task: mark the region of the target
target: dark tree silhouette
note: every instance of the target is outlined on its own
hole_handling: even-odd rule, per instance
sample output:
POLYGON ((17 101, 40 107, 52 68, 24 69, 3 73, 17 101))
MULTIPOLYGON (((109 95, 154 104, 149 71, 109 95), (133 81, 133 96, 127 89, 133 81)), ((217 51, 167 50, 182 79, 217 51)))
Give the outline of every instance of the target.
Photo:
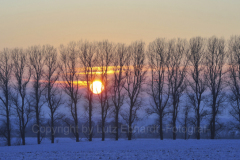
POLYGON ((230 96, 229 97, 229 102, 231 106, 230 113, 237 122, 237 124, 233 123, 234 128, 240 130, 240 36, 233 36, 230 38, 229 45, 229 74, 230 80, 228 84, 230 88, 231 92, 230 96))
MULTIPOLYGON (((185 127, 195 126, 196 138, 200 139, 204 134, 200 135, 202 130, 201 123, 205 120, 210 120, 209 125, 212 140, 216 137, 223 126, 218 119, 227 101, 230 106, 229 112, 234 120, 228 123, 234 125, 234 129, 240 130, 240 36, 231 36, 227 48, 224 39, 213 37, 206 40, 200 37, 195 37, 187 41, 183 39, 175 39, 168 41, 159 38, 150 43, 145 54, 145 42, 137 41, 128 46, 124 44, 115 44, 108 41, 95 42, 81 41, 77 43, 72 42, 65 46, 61 45, 58 56, 57 49, 49 45, 30 47, 26 50, 17 48, 10 50, 6 48, 0 52, 0 114, 1 122, 0 136, 5 138, 8 146, 11 146, 11 136, 20 135, 22 144, 26 144, 25 140, 30 121, 34 117, 34 131, 37 131, 37 143, 40 144, 44 134, 40 133, 40 128, 43 123, 43 107, 45 103, 51 120, 47 124, 51 126, 51 142, 54 143, 55 136, 54 129, 61 118, 71 129, 78 143, 80 138, 79 128, 80 118, 84 113, 81 114, 80 110, 85 108, 88 127, 86 135, 89 141, 92 141, 95 127, 93 118, 95 109, 101 112, 97 115, 101 118, 100 122, 102 133, 101 137, 104 142, 109 119, 114 119, 114 134, 115 140, 119 140, 121 119, 128 125, 127 133, 128 141, 133 138, 135 126, 140 119, 139 113, 141 109, 145 109, 147 115, 156 115, 159 126, 159 136, 163 141, 163 127, 165 123, 166 115, 170 116, 173 129, 173 140, 178 136, 176 132, 178 122, 185 127), (91 88, 94 80, 100 80, 105 88, 95 96, 91 88), (66 117, 59 111, 65 97, 67 101, 66 105, 70 111, 70 118, 66 117), (145 98, 149 98, 149 106, 143 106, 145 98), (17 130, 15 132, 13 125, 16 117, 17 130), (85 101, 80 101, 83 94, 85 101), (144 95, 147 88, 148 97, 144 95), (111 112, 115 117, 109 117, 111 112), (188 100, 183 104, 182 99, 188 100), (99 110, 94 108, 99 105, 99 110), (183 118, 179 116, 181 111, 183 118)), ((185 139, 190 138, 186 131, 185 139)))
POLYGON ((10 100, 11 102, 11 86, 10 86, 12 70, 13 70, 13 66, 11 58, 11 53, 9 49, 5 48, 4 48, 2 52, 0 54, 0 84, 1 94, 0 99, 2 103, 0 106, 2 108, 3 112, 1 112, 1 115, 7 119, 3 121, 5 122, 4 123, 6 131, 5 131, 1 129, 1 131, 3 135, 7 140, 7 145, 10 146, 11 146, 11 125, 10 121, 11 109, 10 100))
POLYGON ((149 85, 149 94, 151 98, 150 103, 150 108, 147 108, 147 113, 151 115, 152 114, 157 114, 158 118, 158 122, 160 127, 159 129, 160 139, 163 140, 163 119, 166 114, 167 114, 166 109, 168 105, 170 94, 170 87, 167 85, 166 80, 167 75, 166 74, 166 70, 170 55, 168 54, 167 53, 167 44, 164 39, 156 39, 156 40, 152 42, 149 44, 148 53, 149 64, 151 71, 151 82, 149 85))
POLYGON ((109 86, 110 81, 108 77, 108 73, 110 66, 112 63, 114 50, 115 48, 113 44, 107 41, 104 41, 99 43, 99 51, 98 56, 99 60, 98 62, 100 70, 100 79, 104 87, 104 89, 99 95, 99 100, 101 108, 101 123, 102 137, 102 141, 106 140, 105 139, 105 124, 107 116, 109 112, 110 106, 109 98, 110 98, 109 94, 110 90, 109 86))
POLYGON ((62 96, 61 92, 58 87, 60 86, 55 83, 59 80, 60 74, 59 65, 57 59, 57 51, 54 47, 49 45, 49 46, 46 47, 45 59, 46 67, 45 77, 46 85, 46 92, 45 96, 48 106, 48 107, 50 110, 50 115, 49 113, 50 118, 51 134, 51 143, 54 143, 55 133, 54 134, 54 129, 56 121, 63 118, 64 116, 65 115, 58 112, 59 108, 63 103, 62 96))
POLYGON ((208 83, 207 84, 210 90, 211 94, 210 104, 211 108, 211 116, 210 125, 211 135, 211 139, 214 139, 216 135, 216 130, 220 129, 216 127, 216 118, 217 116, 220 112, 221 107, 226 98, 226 97, 223 90, 224 86, 224 74, 227 72, 224 72, 223 67, 224 67, 226 54, 225 53, 225 43, 224 39, 219 39, 215 37, 212 37, 208 39, 206 61, 207 68, 206 71, 206 79, 208 83))
POLYGON ((188 71, 189 72, 187 80, 188 82, 188 87, 189 89, 187 93, 189 101, 189 102, 192 106, 195 112, 195 116, 193 120, 194 126, 195 124, 195 129, 197 129, 196 134, 197 139, 200 139, 200 124, 203 117, 207 115, 207 113, 202 104, 205 98, 204 93, 206 91, 207 87, 205 77, 205 70, 206 72, 205 61, 206 57, 205 50, 205 41, 203 38, 199 37, 194 37, 196 38, 191 38, 189 44, 189 54, 187 55, 189 60, 188 71))
POLYGON ((118 140, 119 138, 119 118, 120 110, 124 102, 126 95, 124 91, 125 79, 125 65, 128 58, 128 51, 127 47, 123 44, 118 44, 114 55, 113 68, 113 77, 112 81, 113 81, 111 89, 112 100, 114 107, 113 111, 114 115, 115 123, 115 129, 114 127, 115 133, 115 140, 118 140))
MULTIPOLYGON (((81 95, 79 91, 80 87, 80 77, 78 73, 79 72, 78 67, 78 51, 77 44, 74 42, 70 42, 66 47, 62 45, 60 46, 61 60, 60 68, 61 72, 61 77, 64 82, 63 83, 63 91, 68 95, 70 102, 68 106, 70 109, 71 114, 74 121, 74 129, 72 133, 73 133, 76 139, 76 142, 79 142, 79 133, 78 128, 79 130, 78 122, 79 117, 78 109, 79 111, 78 102, 80 101, 81 95)), ((69 125, 72 125, 67 121, 65 122, 69 125)))
POLYGON ((45 65, 45 53, 47 46, 33 46, 28 49, 28 52, 31 66, 33 70, 33 91, 32 100, 34 103, 34 111, 36 115, 36 119, 37 137, 37 143, 40 144, 41 142, 40 124, 40 120, 41 110, 44 103, 44 102, 42 99, 43 92, 45 88, 44 89, 44 84, 42 81, 44 78, 44 69, 43 69, 45 65))
POLYGON ((137 120, 139 119, 137 112, 142 106, 142 99, 140 95, 143 91, 143 85, 145 81, 147 69, 146 71, 145 66, 145 59, 144 42, 140 41, 139 41, 132 43, 129 48, 129 53, 130 55, 126 63, 126 84, 124 87, 127 93, 128 104, 129 106, 128 111, 122 112, 121 115, 128 125, 127 136, 129 141, 130 139, 131 141, 132 137, 134 128, 133 123, 137 120))
POLYGON ((186 55, 188 51, 187 44, 186 40, 180 39, 176 40, 178 41, 172 40, 168 43, 168 53, 170 57, 169 58, 169 62, 167 65, 168 84, 170 88, 171 106, 170 112, 172 113, 172 120, 173 134, 173 138, 175 141, 177 135, 175 130, 176 128, 176 121, 178 116, 180 101, 180 99, 186 87, 185 83, 184 83, 187 71, 187 62, 186 55))
POLYGON ((182 113, 184 116, 182 121, 179 121, 182 126, 183 126, 182 130, 184 134, 184 138, 185 140, 189 139, 190 135, 188 135, 189 131, 188 130, 188 126, 191 125, 192 121, 192 117, 190 117, 190 115, 192 107, 186 102, 186 105, 182 107, 181 106, 182 110, 181 109, 182 113))
POLYGON ((32 117, 32 108, 27 98, 27 87, 29 83, 31 76, 32 70, 31 72, 31 67, 29 62, 29 58, 26 52, 22 49, 21 49, 16 48, 12 50, 13 70, 14 74, 13 75, 16 81, 16 83, 13 88, 14 88, 15 92, 12 96, 13 105, 15 106, 16 114, 19 120, 19 130, 22 141, 22 145, 25 145, 25 137, 26 127, 28 123, 32 117))
POLYGON ((96 44, 87 42, 83 42, 85 43, 80 44, 80 55, 79 55, 83 69, 85 74, 85 78, 87 86, 85 95, 84 95, 87 101, 87 106, 86 104, 85 108, 88 113, 88 130, 87 137, 89 141, 92 141, 93 135, 93 124, 92 120, 93 110, 93 93, 90 88, 96 76, 95 73, 95 68, 97 60, 96 53, 97 51, 96 44))

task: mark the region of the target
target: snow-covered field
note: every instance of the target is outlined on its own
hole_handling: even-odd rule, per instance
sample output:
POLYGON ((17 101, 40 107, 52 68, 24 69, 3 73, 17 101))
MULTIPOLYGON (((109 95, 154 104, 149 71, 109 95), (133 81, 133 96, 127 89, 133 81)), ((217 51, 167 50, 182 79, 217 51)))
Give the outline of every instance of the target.
POLYGON ((130 159, 128 160, 137 159, 225 159, 240 159, 240 140, 171 140, 169 139, 161 141, 158 139, 138 139, 130 141, 124 140, 115 141, 111 139, 109 139, 103 142, 99 139, 95 139, 91 142, 84 141, 77 143, 72 139, 64 138, 59 138, 55 140, 59 143, 51 144, 49 139, 44 140, 42 144, 38 145, 32 143, 36 143, 36 139, 28 138, 27 141, 28 145, 24 146, 9 146, 0 147, 0 159, 42 159, 40 160, 49 159, 130 159))

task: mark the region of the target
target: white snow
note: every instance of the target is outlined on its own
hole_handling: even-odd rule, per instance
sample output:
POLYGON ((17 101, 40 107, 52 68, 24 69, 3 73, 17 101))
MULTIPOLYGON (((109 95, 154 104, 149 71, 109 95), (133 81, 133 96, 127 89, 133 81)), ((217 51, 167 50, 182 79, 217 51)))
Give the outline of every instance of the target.
POLYGON ((49 159, 130 159, 128 160, 137 159, 240 159, 240 140, 205 140, 207 139, 199 140, 175 140, 167 139, 162 141, 158 139, 138 139, 129 141, 121 138, 118 142, 111 139, 108 139, 104 142, 99 139, 95 139, 91 142, 86 141, 76 142, 72 139, 64 138, 57 138, 55 144, 50 144, 50 140, 46 139, 39 145, 36 144, 36 138, 27 138, 27 146, 9 146, 0 147, 0 159, 42 159, 40 160, 49 159))

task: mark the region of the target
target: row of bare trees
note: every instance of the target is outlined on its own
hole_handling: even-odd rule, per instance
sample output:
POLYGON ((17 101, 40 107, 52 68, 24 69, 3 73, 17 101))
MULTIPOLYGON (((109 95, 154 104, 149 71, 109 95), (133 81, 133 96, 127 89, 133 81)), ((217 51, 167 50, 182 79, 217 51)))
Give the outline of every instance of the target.
MULTIPOLYGON (((213 37, 206 39, 199 37, 192 38, 188 41, 180 39, 167 41, 164 39, 158 39, 151 43, 148 48, 149 64, 151 71, 151 80, 149 93, 152 98, 151 107, 146 111, 150 114, 156 113, 159 117, 160 133, 160 138, 163 139, 162 127, 163 125, 163 117, 167 114, 172 114, 172 127, 176 129, 176 121, 179 111, 181 95, 188 95, 185 99, 188 103, 184 109, 183 103, 182 106, 185 116, 188 117, 188 112, 192 110, 194 114, 189 121, 191 125, 195 126, 197 139, 200 139, 201 122, 204 117, 209 119, 209 128, 211 132, 211 139, 215 139, 216 133, 222 126, 219 120, 218 116, 224 109, 228 108, 228 104, 232 105, 230 113, 238 123, 233 126, 239 129, 240 123, 239 93, 239 72, 240 40, 240 36, 234 36, 227 42, 223 39, 213 37)), ((173 139, 176 139, 176 132, 173 132, 173 139)))
MULTIPOLYGON (((7 119, 3 121, 3 128, 1 128, 1 135, 7 138, 7 145, 11 145, 11 127, 10 118, 13 114, 13 117, 18 119, 19 134, 21 138, 23 146, 25 144, 25 139, 26 127, 28 123, 33 117, 33 113, 35 113, 36 121, 36 126, 38 130, 41 123, 42 106, 46 103, 50 110, 51 126, 54 126, 54 122, 56 119, 56 110, 61 104, 59 92, 57 92, 57 89, 54 84, 58 79, 60 73, 56 73, 58 68, 57 59, 57 50, 53 47, 48 45, 46 46, 35 46, 31 47, 26 50, 21 49, 17 48, 11 50, 9 49, 4 49, 1 53, 1 94, 0 98, 2 102, 1 105, 1 115, 7 119), (30 80, 32 82, 32 86, 30 90, 27 89, 30 84, 30 80)), ((41 137, 39 131, 37 134, 37 141, 40 145, 41 137)), ((54 136, 51 140, 54 141, 54 136)))
MULTIPOLYGON (((7 144, 11 146, 11 117, 17 118, 22 144, 25 145, 26 126, 30 120, 35 119, 37 131, 41 125, 41 118, 44 114, 42 109, 44 105, 48 107, 51 130, 51 142, 54 143, 54 128, 57 120, 63 119, 66 124, 75 128, 73 132, 77 143, 80 137, 78 130, 79 124, 79 118, 84 116, 88 125, 88 132, 86 136, 90 142, 93 137, 93 114, 96 107, 100 107, 102 138, 103 142, 105 138, 105 127, 108 116, 114 117, 115 139, 118 141, 120 117, 128 126, 127 134, 128 140, 132 140, 135 124, 140 119, 139 113, 143 106, 143 102, 147 97, 148 105, 144 109, 148 115, 154 114, 158 117, 157 121, 160 129, 160 139, 163 139, 164 116, 171 116, 171 123, 173 128, 177 127, 179 111, 185 111, 185 124, 189 123, 197 128, 196 137, 200 139, 201 122, 204 118, 209 120, 210 133, 213 140, 221 126, 219 115, 223 109, 230 105, 230 113, 239 124, 233 126, 239 129, 240 121, 240 36, 232 36, 229 41, 215 37, 206 39, 199 37, 192 38, 188 41, 184 39, 178 39, 168 40, 159 38, 152 42, 145 49, 145 42, 137 41, 129 45, 112 43, 108 41, 96 42, 81 41, 77 42, 72 42, 67 45, 61 45, 58 50, 51 45, 29 47, 28 49, 2 49, 0 56, 0 83, 1 117, 3 117, 1 133, 7 140, 7 144), (95 96, 91 90, 93 80, 100 80, 104 87, 102 92, 95 96), (60 106, 66 106, 70 112, 71 118, 60 112, 60 106), (85 108, 85 113, 80 112, 79 108, 85 108), (183 98, 188 105, 182 103, 183 98), (193 117, 187 113, 192 111, 193 117)), ((41 133, 37 132, 37 143, 41 144, 41 133)), ((173 140, 178 136, 173 130, 173 140)))
MULTIPOLYGON (((146 71, 145 68, 145 57, 144 42, 136 42, 129 46, 122 44, 118 44, 116 45, 107 41, 97 43, 83 42, 82 41, 77 43, 71 43, 66 46, 61 46, 60 51, 62 58, 61 60, 65 67, 60 70, 64 73, 65 71, 65 77, 69 77, 63 79, 66 86, 62 87, 68 89, 67 94, 70 97, 76 97, 72 101, 75 99, 74 106, 71 110, 72 115, 76 128, 78 127, 78 116, 77 104, 83 95, 85 100, 84 107, 87 114, 88 132, 86 135, 89 141, 92 141, 93 133, 92 118, 93 110, 94 96, 91 90, 91 85, 96 78, 101 81, 104 87, 103 91, 95 97, 97 97, 97 103, 101 109, 100 113, 101 117, 102 142, 105 140, 105 126, 107 117, 112 113, 114 114, 115 124, 115 139, 118 140, 119 134, 119 116, 120 114, 129 126, 128 138, 132 139, 132 132, 131 130, 133 122, 137 119, 137 112, 141 105, 139 96, 142 91, 146 71), (80 93, 78 84, 79 80, 84 81, 86 87, 84 91, 80 93), (122 112, 120 110, 123 105, 125 100, 129 103, 129 110, 122 112), (65 60, 69 59, 69 65, 65 65, 65 60), (83 73, 80 78, 78 73, 83 73), (81 64, 77 68, 76 64, 81 64), (69 78, 72 82, 67 82, 69 78), (131 70, 133 66, 134 70, 131 70), (129 100, 126 99, 128 96, 129 100)), ((79 136, 76 132, 76 141, 79 141, 79 136)))

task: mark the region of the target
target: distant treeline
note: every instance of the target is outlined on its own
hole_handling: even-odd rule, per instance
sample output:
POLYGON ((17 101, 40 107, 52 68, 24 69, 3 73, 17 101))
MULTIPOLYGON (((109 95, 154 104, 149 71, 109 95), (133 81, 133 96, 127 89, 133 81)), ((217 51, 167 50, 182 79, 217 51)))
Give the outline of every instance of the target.
MULTIPOLYGON (((56 128, 66 125, 78 143, 81 133, 91 142, 96 133, 96 129, 100 131, 101 139, 105 140, 106 135, 111 134, 117 140, 125 135, 129 141, 140 129, 136 125, 143 117, 138 114, 143 111, 147 115, 156 115, 157 119, 150 129, 163 140, 166 129, 172 134, 172 138, 176 140, 178 131, 177 124, 181 124, 185 139, 190 138, 187 128, 192 127, 191 133, 199 140, 203 134, 207 138, 206 129, 210 133, 209 138, 213 139, 217 137, 224 127, 219 116, 225 109, 231 115, 233 120, 227 126, 233 130, 240 130, 240 36, 232 36, 228 41, 214 36, 210 38, 194 37, 189 40, 183 39, 170 39, 158 38, 146 46, 143 41, 136 41, 129 45, 118 43, 118 44, 107 41, 95 42, 82 41, 69 43, 56 48, 50 45, 32 46, 26 49, 18 48, 9 49, 5 47, 0 53, 0 112, 2 119, 1 123, 0 136, 5 138, 7 145, 11 146, 11 136, 18 135, 21 139, 21 143, 25 145, 26 130, 29 122, 35 122, 31 126, 32 131, 37 137, 37 143, 40 144, 42 139, 46 134, 47 129, 51 136, 51 142, 54 143, 54 139, 57 135, 56 128), (99 95, 94 95, 91 89, 92 83, 96 80, 100 80, 105 88, 99 95), (48 108, 49 120, 44 121, 42 108, 45 104, 48 108), (99 114, 101 122, 93 122, 93 114, 99 114), (66 113, 61 113, 60 107, 67 107, 66 113), (96 106, 100 108, 100 112, 95 112, 96 106), (115 120, 110 123, 106 120, 110 118, 115 120), (207 126, 201 128, 203 120, 207 126), (17 122, 18 129, 12 127, 17 122), (180 111, 184 118, 178 116, 180 111), (170 125, 166 124, 170 117, 170 125), (84 132, 80 132, 83 127, 84 123, 84 132), (45 128, 45 133, 40 130, 45 128), (12 118, 18 120, 13 122, 12 118)), ((144 132, 146 136, 151 132, 144 132)))

